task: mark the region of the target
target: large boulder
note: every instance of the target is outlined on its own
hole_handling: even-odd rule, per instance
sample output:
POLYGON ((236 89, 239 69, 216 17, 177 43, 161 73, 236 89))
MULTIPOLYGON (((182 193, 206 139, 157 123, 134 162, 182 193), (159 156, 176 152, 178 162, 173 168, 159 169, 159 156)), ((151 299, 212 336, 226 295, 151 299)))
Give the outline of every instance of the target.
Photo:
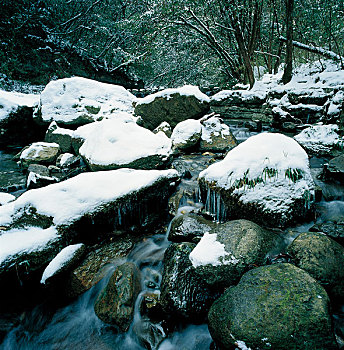
POLYGON ((40 142, 36 142, 31 145, 27 148, 26 148, 21 152, 20 159, 21 165, 26 169, 30 164, 34 163, 47 165, 51 164, 55 164, 56 159, 60 152, 60 146, 56 143, 40 142))
POLYGON ((342 267, 344 266, 344 247, 322 233, 312 232, 306 232, 299 235, 288 248, 288 252, 294 259, 296 266, 306 271, 314 278, 323 285, 330 295, 339 298, 344 298, 344 271, 342 267))
POLYGON ((118 112, 131 112, 133 108, 132 103, 136 100, 135 96, 121 86, 103 83, 97 81, 79 77, 72 77, 49 82, 41 94, 39 106, 37 108, 34 115, 35 119, 38 123, 48 124, 54 121, 63 126, 80 126, 94 121, 103 119, 105 117, 110 117, 118 112))
POLYGON ((164 256, 164 267, 161 284, 161 304, 164 312, 172 319, 177 320, 183 319, 198 323, 202 323, 211 305, 218 295, 218 293, 210 290, 206 283, 196 274, 195 269, 192 265, 189 259, 189 255, 196 245, 192 243, 173 243, 167 249, 164 256))
POLYGON ((294 136, 295 140, 299 143, 305 148, 307 152, 317 155, 327 155, 331 153, 336 147, 342 147, 343 141, 340 137, 338 133, 339 129, 338 125, 334 124, 328 125, 314 125, 307 128, 301 131, 298 135, 294 136))
POLYGON ((140 272, 134 263, 128 262, 117 267, 104 290, 99 295, 94 306, 95 314, 104 322, 118 327, 120 331, 125 332, 128 330, 133 319, 135 302, 141 289, 140 272))
POLYGON ((173 147, 177 149, 183 150, 193 148, 197 145, 200 139, 202 132, 201 123, 197 120, 192 119, 188 119, 181 122, 176 125, 171 136, 173 147))
MULTIPOLYGON (((50 241, 48 233, 55 232, 57 236, 53 235, 62 246, 79 241, 96 242, 102 234, 118 231, 140 231, 156 229, 162 222, 167 214, 168 198, 178 179, 176 171, 172 170, 161 171, 155 170, 150 171, 127 169, 116 170, 93 173, 84 173, 62 182, 35 190, 28 190, 17 199, 0 207, 0 238, 9 243, 4 243, 5 252, 8 248, 11 263, 0 269, 0 278, 10 272, 16 275, 16 266, 24 260, 31 265, 31 257, 17 254, 20 249, 21 245, 17 248, 13 242, 21 241, 27 232, 28 240, 33 244, 37 241, 45 249, 50 241), (47 240, 41 243, 41 238, 47 240), (36 235, 29 233, 35 231, 36 235), (15 250, 11 254, 13 246, 15 250)), ((42 264, 49 262, 59 250, 54 249, 46 255, 42 254, 42 264)))
POLYGON ((215 215, 217 220, 244 218, 269 227, 284 227, 298 220, 303 220, 314 213, 314 185, 310 171, 308 158, 307 154, 296 141, 282 134, 263 133, 251 137, 230 151, 223 160, 210 166, 199 174, 199 182, 203 200, 206 204, 206 211, 215 215))
POLYGON ((211 115, 208 117, 204 117, 201 121, 202 129, 202 133, 199 147, 201 152, 209 151, 210 152, 224 152, 228 151, 237 146, 237 141, 230 130, 228 126, 222 122, 219 117, 215 115, 211 115))
POLYGON ((72 146, 73 130, 58 127, 57 123, 53 121, 49 126, 45 136, 45 141, 47 142, 60 144, 59 145, 62 153, 67 153, 72 152, 72 146))
POLYGON ((34 107, 39 103, 39 96, 32 94, 24 94, 16 92, 9 92, 0 90, 0 146, 18 145, 22 146, 40 139, 44 136, 44 130, 36 125, 33 119, 33 113, 34 107))
POLYGON ((270 231, 263 229, 256 224, 247 220, 236 220, 217 225, 210 232, 206 232, 199 242, 190 254, 189 258, 198 275, 209 285, 218 287, 228 287, 235 284, 246 271, 254 266, 258 266, 263 265, 269 252, 277 242, 277 238, 276 234, 270 231))
POLYGON ((293 349, 306 350, 337 349, 331 323, 331 318, 329 312, 329 299, 323 287, 319 284, 306 272, 290 264, 277 264, 256 268, 246 273, 241 279, 238 285, 227 290, 212 306, 208 315, 210 333, 215 341, 222 349, 247 348, 264 350, 271 349, 278 350, 293 349))
POLYGON ((209 103, 210 99, 195 86, 186 86, 176 89, 166 89, 138 100, 135 106, 135 114, 141 117, 142 126, 152 130, 159 126, 164 121, 168 122, 171 126, 173 128, 180 122, 187 119, 197 119, 205 115, 209 108, 209 103))
POLYGON ((139 126, 131 120, 124 121, 120 118, 116 118, 111 120, 105 120, 80 127, 75 132, 74 138, 81 140, 82 144, 78 151, 90 168, 94 171, 122 168, 149 169, 162 168, 168 161, 171 154, 171 140, 163 133, 159 133, 155 134, 149 130, 139 126))

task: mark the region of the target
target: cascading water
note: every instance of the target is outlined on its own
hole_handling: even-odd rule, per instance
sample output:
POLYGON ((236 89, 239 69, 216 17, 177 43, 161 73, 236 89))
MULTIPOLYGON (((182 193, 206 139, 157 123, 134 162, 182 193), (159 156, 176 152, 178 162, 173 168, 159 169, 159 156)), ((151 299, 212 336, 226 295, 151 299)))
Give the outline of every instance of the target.
MULTIPOLYGON (((157 235, 144 238, 132 251, 126 260, 134 262, 142 272, 142 290, 136 301, 133 321, 128 332, 121 334, 117 333, 112 327, 105 324, 97 317, 94 311, 94 303, 99 293, 105 286, 116 267, 126 261, 124 259, 113 262, 106 277, 92 288, 68 305, 58 306, 51 302, 46 302, 19 316, 15 325, 9 327, 10 329, 0 345, 1 350, 21 349, 25 350, 54 349, 131 349, 136 350, 148 348, 163 350, 171 350, 183 348, 191 350, 205 350, 209 348, 212 341, 206 325, 191 325, 167 335, 167 339, 162 323, 150 321, 140 310, 142 300, 146 293, 159 294, 159 288, 163 266, 162 262, 164 253, 169 244, 167 240, 169 227, 165 235, 157 235)), ((331 189, 334 200, 323 201, 318 204, 319 222, 344 216, 344 193, 343 186, 323 184, 331 189)), ((193 178, 182 183, 185 188, 180 204, 187 207, 179 208, 178 213, 200 209, 200 195, 196 182, 197 174, 193 174, 193 178)), ((224 220, 227 214, 220 195, 209 189, 206 196, 205 211, 214 213, 214 220, 220 222, 224 220)), ((285 231, 285 239, 282 245, 275 248, 274 255, 284 250, 286 246, 301 232, 306 231, 315 223, 308 223, 294 228, 290 228, 285 231)), ((343 330, 344 318, 343 312, 340 308, 334 315, 335 324, 343 330)), ((118 224, 123 225, 123 217, 129 207, 118 208, 118 224)), ((210 157, 204 157, 203 162, 206 167, 204 159, 208 161, 210 157)), ((3 316, 0 313, 0 327, 3 316)))

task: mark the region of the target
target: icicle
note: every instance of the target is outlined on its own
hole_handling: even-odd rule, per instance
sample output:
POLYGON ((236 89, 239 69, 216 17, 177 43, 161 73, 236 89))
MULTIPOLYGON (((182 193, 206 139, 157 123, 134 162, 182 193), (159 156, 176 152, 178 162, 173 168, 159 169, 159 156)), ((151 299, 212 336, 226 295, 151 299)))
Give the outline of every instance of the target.
POLYGON ((122 223, 121 210, 119 206, 118 211, 118 215, 117 213, 118 217, 118 224, 121 225, 122 223))
POLYGON ((212 197, 211 195, 212 203, 212 214, 215 215, 216 213, 216 192, 214 191, 212 191, 212 197))
POLYGON ((210 213, 211 209, 211 192, 209 187, 207 190, 207 197, 205 205, 206 212, 210 213))
POLYGON ((222 218, 221 215, 221 197, 219 193, 216 193, 217 210, 216 211, 216 220, 217 222, 221 222, 222 218))

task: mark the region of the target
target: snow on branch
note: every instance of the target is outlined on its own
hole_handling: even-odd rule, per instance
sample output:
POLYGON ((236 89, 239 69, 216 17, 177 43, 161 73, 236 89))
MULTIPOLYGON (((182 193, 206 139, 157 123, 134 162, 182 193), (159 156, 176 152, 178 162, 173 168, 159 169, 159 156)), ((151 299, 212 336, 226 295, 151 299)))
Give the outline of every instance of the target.
MULTIPOLYGON (((327 58, 342 62, 344 62, 344 57, 339 55, 332 51, 327 50, 321 47, 314 46, 310 45, 307 45, 297 41, 293 41, 293 46, 311 52, 321 55, 327 58)), ((284 42, 288 41, 285 37, 281 36, 280 35, 280 40, 284 42)))

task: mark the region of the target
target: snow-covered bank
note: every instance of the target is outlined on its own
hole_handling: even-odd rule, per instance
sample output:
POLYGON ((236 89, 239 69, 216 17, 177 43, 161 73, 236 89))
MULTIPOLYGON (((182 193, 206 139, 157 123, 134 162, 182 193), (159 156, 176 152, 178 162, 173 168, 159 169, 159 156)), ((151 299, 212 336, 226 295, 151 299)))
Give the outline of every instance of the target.
POLYGON ((256 114, 254 118, 273 122, 273 108, 278 108, 283 112, 289 113, 292 117, 300 119, 303 123, 310 122, 332 120, 338 118, 343 108, 344 96, 342 91, 344 88, 344 72, 337 63, 328 60, 323 62, 314 62, 311 64, 304 64, 294 70, 294 74, 291 81, 285 85, 280 82, 283 74, 282 70, 275 74, 265 74, 262 79, 257 81, 251 90, 238 89, 221 91, 210 98, 213 111, 220 113, 226 113, 228 117, 236 117, 240 119, 240 111, 243 118, 246 113, 249 119, 249 111, 243 110, 242 107, 250 107, 251 111, 251 115, 256 114))

